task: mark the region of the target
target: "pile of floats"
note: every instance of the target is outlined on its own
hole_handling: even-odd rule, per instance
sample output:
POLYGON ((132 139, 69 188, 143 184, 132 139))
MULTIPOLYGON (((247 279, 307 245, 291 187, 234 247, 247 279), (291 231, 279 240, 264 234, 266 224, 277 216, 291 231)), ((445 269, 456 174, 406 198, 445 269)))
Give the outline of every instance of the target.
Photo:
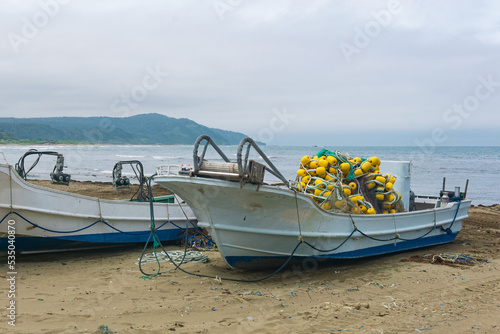
POLYGON ((381 161, 376 155, 368 159, 358 157, 352 158, 337 151, 332 152, 324 149, 312 157, 306 156, 301 158, 295 185, 295 191, 308 193, 322 210, 355 214, 386 214, 404 211, 400 193, 394 190, 396 178, 389 174, 384 174, 380 171, 381 161))

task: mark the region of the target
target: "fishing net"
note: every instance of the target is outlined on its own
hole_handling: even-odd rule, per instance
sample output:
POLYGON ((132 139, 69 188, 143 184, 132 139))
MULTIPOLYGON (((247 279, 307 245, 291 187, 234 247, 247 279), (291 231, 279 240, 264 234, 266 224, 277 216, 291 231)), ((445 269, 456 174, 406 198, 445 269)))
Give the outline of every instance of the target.
POLYGON ((403 212, 404 208, 400 193, 393 189, 396 178, 389 174, 383 174, 380 170, 381 160, 375 156, 368 159, 357 157, 353 158, 338 151, 330 151, 322 148, 314 157, 304 156, 300 161, 295 187, 297 191, 305 193, 312 197, 316 204, 323 210, 351 214, 383 214, 403 212))

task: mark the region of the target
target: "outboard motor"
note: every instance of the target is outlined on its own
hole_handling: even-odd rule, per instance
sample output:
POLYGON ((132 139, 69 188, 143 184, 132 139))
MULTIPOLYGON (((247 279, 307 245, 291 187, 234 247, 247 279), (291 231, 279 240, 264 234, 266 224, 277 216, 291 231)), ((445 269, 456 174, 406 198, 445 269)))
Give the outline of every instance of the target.
POLYGON ((409 207, 409 211, 415 211, 416 209, 415 198, 415 194, 411 189, 410 191, 409 207))

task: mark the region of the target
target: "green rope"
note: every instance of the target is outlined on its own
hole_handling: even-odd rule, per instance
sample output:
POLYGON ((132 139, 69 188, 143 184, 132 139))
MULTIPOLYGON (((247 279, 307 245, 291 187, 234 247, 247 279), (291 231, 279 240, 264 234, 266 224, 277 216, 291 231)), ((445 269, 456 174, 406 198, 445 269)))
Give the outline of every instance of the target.
MULTIPOLYGON (((144 249, 139 260, 139 265, 141 269, 142 258, 145 254, 145 250, 152 235, 153 238, 153 253, 155 257, 157 263, 158 269, 156 273, 139 277, 145 280, 146 279, 151 279, 155 277, 160 273, 161 267, 160 262, 157 255, 156 248, 160 246, 161 244, 158 239, 155 226, 154 213, 153 198, 151 190, 151 181, 154 175, 147 180, 148 192, 150 207, 151 229, 151 233, 149 238, 145 245, 144 249)), ((142 273, 142 268, 141 271, 142 273)))
MULTIPOLYGON (((317 154, 316 152, 316 156, 320 157, 322 156, 326 156, 330 155, 335 157, 338 161, 344 163, 348 163, 350 166, 350 170, 347 176, 346 177, 347 180, 351 181, 355 179, 354 171, 352 163, 347 159, 347 157, 342 154, 338 151, 333 152, 325 149, 321 149, 317 154)), ((362 161, 366 160, 367 159, 362 159, 362 161)))

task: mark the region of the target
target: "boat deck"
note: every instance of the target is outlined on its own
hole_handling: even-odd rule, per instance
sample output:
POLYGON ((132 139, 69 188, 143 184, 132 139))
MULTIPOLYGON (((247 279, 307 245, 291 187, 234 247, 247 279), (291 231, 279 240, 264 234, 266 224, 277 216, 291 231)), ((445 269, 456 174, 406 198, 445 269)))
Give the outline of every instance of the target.
MULTIPOLYGON (((128 200, 133 196, 137 189, 137 185, 132 184, 130 188, 124 189, 115 189, 111 182, 76 181, 71 181, 69 185, 53 184, 48 180, 33 180, 27 179, 28 182, 35 185, 67 192, 88 196, 111 200, 128 200)), ((171 195, 173 193, 160 185, 153 185, 152 192, 154 197, 171 195)))

